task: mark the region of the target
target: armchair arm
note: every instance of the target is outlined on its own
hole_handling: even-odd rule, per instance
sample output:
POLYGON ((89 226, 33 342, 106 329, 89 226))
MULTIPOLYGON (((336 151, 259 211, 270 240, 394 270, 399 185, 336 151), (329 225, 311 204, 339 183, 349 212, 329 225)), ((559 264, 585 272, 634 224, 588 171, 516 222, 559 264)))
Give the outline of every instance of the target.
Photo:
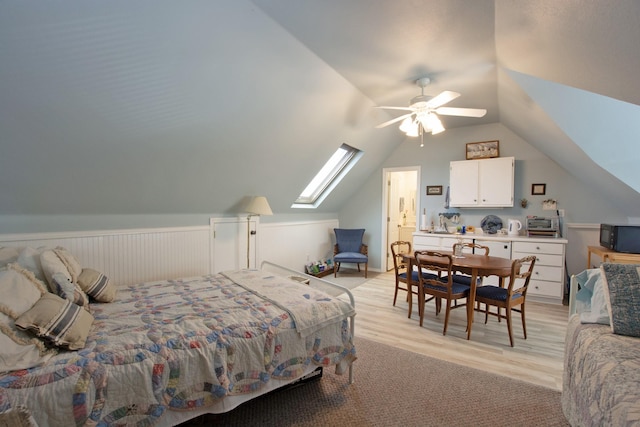
POLYGON ((361 244, 360 250, 360 254, 361 253, 365 255, 368 255, 368 245, 364 244, 361 244))
POLYGON ((339 253, 339 246, 338 244, 334 244, 334 252, 333 254, 335 255, 339 253))

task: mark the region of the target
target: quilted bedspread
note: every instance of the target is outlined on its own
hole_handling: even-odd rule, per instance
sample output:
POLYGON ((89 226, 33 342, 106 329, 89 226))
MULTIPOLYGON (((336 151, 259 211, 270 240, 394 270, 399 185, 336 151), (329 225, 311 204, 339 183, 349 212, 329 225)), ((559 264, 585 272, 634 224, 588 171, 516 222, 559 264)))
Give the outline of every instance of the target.
POLYGON ((322 366, 336 365, 336 373, 342 373, 356 357, 347 318, 355 312, 350 304, 288 279, 249 271, 139 284, 120 288, 116 302, 90 305, 95 320, 84 349, 72 352, 61 352, 42 366, 0 375, 0 412, 25 407, 40 426, 104 425, 146 425, 163 424, 162 419, 167 412, 201 409, 234 395, 253 393, 271 381, 296 379, 311 364, 322 366))
POLYGON ((579 315, 573 315, 569 321, 565 345, 565 361, 563 381, 562 402, 564 414, 572 426, 640 426, 640 338, 629 337, 612 333, 610 325, 592 324, 581 324, 579 315))

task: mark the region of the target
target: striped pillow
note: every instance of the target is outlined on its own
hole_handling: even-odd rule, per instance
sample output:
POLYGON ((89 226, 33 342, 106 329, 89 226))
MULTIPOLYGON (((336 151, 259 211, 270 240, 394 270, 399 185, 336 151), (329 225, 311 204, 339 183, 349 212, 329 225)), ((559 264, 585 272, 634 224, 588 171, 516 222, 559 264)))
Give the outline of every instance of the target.
POLYGON ((59 296, 89 310, 89 301, 87 295, 82 290, 78 284, 72 283, 63 273, 54 273, 52 277, 52 291, 59 296))
POLYGON ((112 302, 116 296, 117 288, 111 284, 110 280, 103 274, 95 270, 88 268, 84 268, 78 278, 78 283, 80 287, 85 293, 99 302, 112 302))
POLYGON ((81 307, 52 293, 47 293, 40 298, 32 308, 20 316, 15 322, 16 327, 33 333, 40 338, 53 345, 71 350, 84 348, 89 331, 94 319, 90 313, 81 307))

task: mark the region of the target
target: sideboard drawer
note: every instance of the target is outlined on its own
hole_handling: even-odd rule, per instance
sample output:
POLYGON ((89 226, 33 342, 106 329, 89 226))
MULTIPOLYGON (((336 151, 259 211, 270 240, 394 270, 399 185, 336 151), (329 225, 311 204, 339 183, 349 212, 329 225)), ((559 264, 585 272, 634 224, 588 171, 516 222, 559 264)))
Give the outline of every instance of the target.
POLYGON ((536 256, 536 262, 535 267, 544 265, 553 266, 563 266, 563 259, 562 255, 549 254, 543 253, 531 253, 513 252, 513 259, 517 259, 532 255, 536 256))
POLYGON ((560 282, 562 281, 563 270, 561 267, 547 266, 539 266, 536 264, 533 271, 532 276, 532 280, 540 280, 560 282))
POLYGON ((530 280, 528 290, 528 294, 539 296, 550 297, 557 299, 558 298, 562 299, 562 287, 556 282, 552 282, 537 280, 530 280))
POLYGON ((525 242, 515 241, 517 242, 513 242, 512 249, 515 252, 524 252, 530 254, 552 254, 563 255, 564 249, 564 245, 556 243, 525 242))

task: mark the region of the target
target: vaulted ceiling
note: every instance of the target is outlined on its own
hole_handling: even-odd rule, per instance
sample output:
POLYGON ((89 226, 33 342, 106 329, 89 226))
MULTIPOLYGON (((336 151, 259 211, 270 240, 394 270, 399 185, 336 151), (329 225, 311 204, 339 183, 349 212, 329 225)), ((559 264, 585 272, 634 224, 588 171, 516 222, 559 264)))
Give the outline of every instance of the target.
POLYGON ((374 126, 395 116, 393 112, 373 109, 375 105, 404 105, 420 91, 413 81, 425 75, 431 78, 428 95, 449 89, 463 94, 446 106, 487 108, 484 118, 443 117, 445 128, 500 122, 633 217, 640 207, 637 140, 640 136, 640 89, 635 75, 640 67, 640 3, 634 0, 601 1, 433 0, 231 0, 216 1, 120 0, 97 2, 70 0, 37 3, 14 0, 0 2, 0 180, 0 215, 41 214, 141 214, 234 212, 245 195, 268 194, 275 213, 289 213, 292 202, 340 142, 349 142, 368 153, 339 188, 318 210, 335 213, 404 139, 395 126, 377 130, 374 126))

